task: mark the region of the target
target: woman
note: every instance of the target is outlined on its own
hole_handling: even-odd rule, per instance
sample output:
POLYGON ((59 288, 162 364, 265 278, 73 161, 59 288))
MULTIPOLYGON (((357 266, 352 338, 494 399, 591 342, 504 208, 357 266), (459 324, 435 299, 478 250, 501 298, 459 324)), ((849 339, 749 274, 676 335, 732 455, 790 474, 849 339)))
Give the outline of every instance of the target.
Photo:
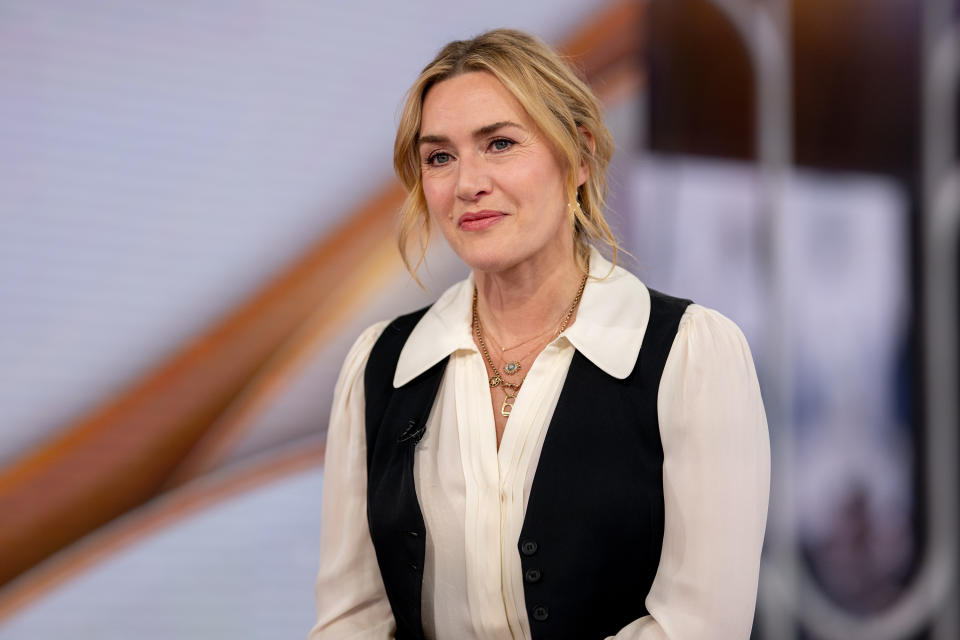
POLYGON ((401 220, 400 243, 405 262, 408 235, 435 225, 473 274, 444 293, 431 308, 371 327, 360 336, 346 359, 336 390, 327 448, 320 572, 317 583, 319 617, 310 638, 619 638, 732 639, 750 635, 768 496, 769 448, 764 413, 750 353, 740 331, 719 313, 652 291, 615 263, 618 248, 602 215, 606 170, 613 146, 594 96, 553 51, 524 33, 497 29, 469 41, 452 42, 427 66, 409 92, 395 143, 395 169, 409 191, 401 220), (600 256, 596 243, 610 248, 614 264, 600 256))

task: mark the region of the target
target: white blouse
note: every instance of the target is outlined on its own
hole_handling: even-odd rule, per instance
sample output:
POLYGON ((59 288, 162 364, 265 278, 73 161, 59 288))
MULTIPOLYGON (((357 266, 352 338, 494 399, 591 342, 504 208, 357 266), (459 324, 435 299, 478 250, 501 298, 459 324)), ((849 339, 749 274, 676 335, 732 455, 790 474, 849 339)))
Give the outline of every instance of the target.
MULTIPOLYGON (((472 276, 447 290, 417 324, 401 353, 393 381, 398 388, 446 357, 450 357, 423 437, 414 453, 415 484, 427 532, 422 597, 422 620, 427 639, 531 639, 517 543, 542 444, 575 350, 613 377, 624 379, 633 371, 651 310, 648 290, 637 278, 618 267, 606 278, 611 265, 594 250, 589 279, 574 323, 544 349, 529 369, 497 450, 485 365, 471 335, 472 276)), ((658 398, 658 417, 663 450, 664 538, 658 570, 649 594, 637 593, 650 613, 622 628, 615 639, 747 639, 753 618, 769 488, 769 442, 765 416, 750 350, 738 327, 716 311, 692 304, 684 313, 662 375, 658 398)), ((318 619, 308 639, 392 639, 395 627, 367 526, 363 371, 370 351, 387 323, 381 322, 364 331, 348 354, 336 386, 327 441, 319 574, 316 584, 318 619)))

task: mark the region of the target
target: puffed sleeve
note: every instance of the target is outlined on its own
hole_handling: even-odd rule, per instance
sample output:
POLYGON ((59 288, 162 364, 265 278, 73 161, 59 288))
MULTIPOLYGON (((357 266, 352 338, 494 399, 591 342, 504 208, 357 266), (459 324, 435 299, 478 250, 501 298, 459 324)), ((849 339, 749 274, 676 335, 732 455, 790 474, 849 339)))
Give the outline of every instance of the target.
POLYGON ((767 514, 770 472, 769 439, 765 414, 751 354, 739 327, 717 312, 692 304, 685 312, 662 375, 658 398, 658 415, 664 456, 663 477, 665 512, 664 537, 659 568, 645 603, 650 614, 631 623, 614 637, 618 640, 685 640, 744 640, 749 637, 755 608, 761 550, 767 514))
POLYGON ((365 330, 356 341, 346 357, 335 388, 326 446, 322 504, 319 571, 315 588, 318 618, 307 640, 344 639, 368 640, 394 638, 395 623, 382 581, 369 532, 366 511, 366 490, 367 484, 364 403, 364 370, 371 350, 387 323, 381 322, 365 330))

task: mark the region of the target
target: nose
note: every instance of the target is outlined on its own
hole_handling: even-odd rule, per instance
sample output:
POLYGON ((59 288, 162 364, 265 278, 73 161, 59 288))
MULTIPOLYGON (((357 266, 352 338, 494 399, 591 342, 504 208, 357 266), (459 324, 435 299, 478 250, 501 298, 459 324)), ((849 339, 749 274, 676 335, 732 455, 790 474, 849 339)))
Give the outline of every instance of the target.
POLYGON ((482 158, 474 157, 469 154, 464 154, 468 157, 462 157, 458 164, 458 173, 456 187, 456 196, 460 199, 466 201, 475 201, 484 195, 489 194, 492 188, 492 180, 487 167, 482 158))

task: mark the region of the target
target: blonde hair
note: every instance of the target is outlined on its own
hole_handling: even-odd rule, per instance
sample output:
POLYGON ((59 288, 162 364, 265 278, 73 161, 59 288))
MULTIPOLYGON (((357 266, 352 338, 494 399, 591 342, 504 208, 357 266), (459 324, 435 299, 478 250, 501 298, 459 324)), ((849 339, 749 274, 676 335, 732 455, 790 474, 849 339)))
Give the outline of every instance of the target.
POLYGON ((613 153, 613 140, 603 121, 598 101, 590 89, 556 53, 536 38, 516 30, 496 29, 469 40, 450 42, 424 69, 407 93, 394 144, 394 169, 408 192, 400 211, 398 244, 405 266, 416 281, 416 270, 423 261, 430 235, 429 217, 421 180, 421 164, 418 147, 424 98, 429 88, 442 81, 468 72, 483 71, 492 73, 518 101, 567 164, 567 196, 571 206, 576 263, 586 273, 591 242, 608 245, 615 265, 620 248, 603 214, 607 189, 606 171, 613 153), (407 252, 411 236, 419 230, 420 255, 412 267, 407 252), (578 189, 576 167, 588 167, 589 176, 578 189))

